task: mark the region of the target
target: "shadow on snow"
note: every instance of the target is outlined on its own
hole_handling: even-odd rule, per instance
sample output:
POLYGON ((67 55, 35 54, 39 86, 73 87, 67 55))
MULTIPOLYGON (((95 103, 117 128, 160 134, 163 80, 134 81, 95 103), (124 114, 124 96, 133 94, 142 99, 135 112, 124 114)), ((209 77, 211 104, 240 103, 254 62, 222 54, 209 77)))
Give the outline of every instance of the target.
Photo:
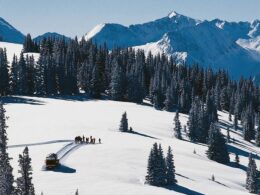
POLYGON ((0 101, 4 103, 5 104, 12 104, 10 103, 19 104, 24 104, 39 105, 44 105, 44 102, 42 101, 29 98, 25 97, 13 96, 7 96, 3 97, 0 97, 0 101))
POLYGON ((204 195, 204 194, 190 189, 179 185, 177 184, 173 186, 167 186, 163 188, 174 191, 180 193, 188 195, 204 195))
POLYGON ((46 167, 43 168, 43 171, 53 172, 66 173, 70 174, 75 173, 76 173, 76 169, 72 168, 62 164, 60 164, 60 165, 52 169, 46 169, 46 167))
POLYGON ((132 132, 127 132, 127 133, 136 135, 141 136, 148 138, 154 139, 158 140, 158 138, 151 136, 150 136, 146 134, 141 133, 134 131, 130 131, 132 132))

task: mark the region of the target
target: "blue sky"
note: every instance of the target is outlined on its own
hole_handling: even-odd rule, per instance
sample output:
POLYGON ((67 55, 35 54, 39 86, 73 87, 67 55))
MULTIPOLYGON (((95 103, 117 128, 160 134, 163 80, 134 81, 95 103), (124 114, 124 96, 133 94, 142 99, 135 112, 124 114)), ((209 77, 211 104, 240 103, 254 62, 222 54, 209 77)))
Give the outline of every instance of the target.
POLYGON ((5 19, 18 29, 24 33, 30 33, 34 36, 48 32, 58 32, 72 37, 76 36, 81 36, 84 34, 97 24, 106 22, 119 23, 126 25, 146 22, 166 16, 169 12, 173 10, 184 15, 199 19, 211 19, 218 18, 230 21, 250 21, 254 19, 260 19, 260 0, 0 0, 0 17, 5 19))

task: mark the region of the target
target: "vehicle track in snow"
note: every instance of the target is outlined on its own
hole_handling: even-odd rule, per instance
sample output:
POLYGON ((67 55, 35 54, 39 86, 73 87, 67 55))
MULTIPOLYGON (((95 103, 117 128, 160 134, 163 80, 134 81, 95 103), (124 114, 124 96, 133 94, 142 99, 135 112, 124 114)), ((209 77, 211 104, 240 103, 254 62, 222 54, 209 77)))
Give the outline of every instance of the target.
POLYGON ((83 145, 86 145, 84 144, 80 144, 73 142, 70 143, 66 145, 62 148, 56 153, 58 158, 60 161, 70 153, 74 150, 83 145))

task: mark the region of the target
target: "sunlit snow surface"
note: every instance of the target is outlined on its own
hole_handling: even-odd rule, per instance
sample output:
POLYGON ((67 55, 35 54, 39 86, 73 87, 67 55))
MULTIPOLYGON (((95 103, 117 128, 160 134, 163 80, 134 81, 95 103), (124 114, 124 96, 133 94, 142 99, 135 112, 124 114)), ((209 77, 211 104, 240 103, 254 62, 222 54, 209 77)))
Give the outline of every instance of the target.
MULTIPOLYGON (((138 105, 133 103, 117 102, 106 100, 92 100, 84 96, 76 97, 35 98, 27 97, 14 97, 5 99, 8 119, 9 151, 12 160, 15 176, 17 176, 17 166, 18 154, 22 152, 24 146, 28 144, 33 166, 33 180, 38 195, 42 192, 48 195, 74 195, 76 190, 79 189, 80 194, 127 194, 131 195, 136 194, 188 194, 248 194, 244 187, 246 176, 245 168, 248 162, 248 153, 260 153, 260 149, 241 139, 240 132, 234 132, 231 128, 231 137, 236 139, 236 144, 230 144, 231 160, 234 161, 234 150, 240 154, 241 169, 219 164, 215 162, 208 160, 205 154, 207 147, 201 144, 195 144, 188 142, 184 133, 184 142, 173 138, 173 123, 174 113, 156 110, 150 105, 138 105), (165 151, 170 144, 173 149, 177 174, 178 186, 175 188, 178 192, 163 188, 149 186, 144 184, 144 180, 146 173, 147 161, 150 149, 154 142, 161 143, 165 151), (102 144, 90 145, 83 145, 70 153, 62 162, 63 166, 55 172, 42 170, 46 155, 60 150, 68 142, 59 142, 55 140, 72 140, 76 135, 87 135, 102 139, 102 144), (138 134, 119 133, 118 129, 119 123, 123 111, 127 111, 129 123, 138 134), (216 182, 210 181, 211 175, 215 174, 216 182), (43 144, 51 141, 55 143, 43 144), (192 152, 196 149, 196 155, 192 152), (13 145, 23 145, 18 147, 13 145)), ((227 113, 219 112, 220 123, 229 125, 227 113)), ((180 114, 182 125, 186 124, 187 115, 180 114)), ((257 165, 260 166, 260 162, 257 158, 257 165)), ((222 130, 225 135, 226 130, 222 130)))

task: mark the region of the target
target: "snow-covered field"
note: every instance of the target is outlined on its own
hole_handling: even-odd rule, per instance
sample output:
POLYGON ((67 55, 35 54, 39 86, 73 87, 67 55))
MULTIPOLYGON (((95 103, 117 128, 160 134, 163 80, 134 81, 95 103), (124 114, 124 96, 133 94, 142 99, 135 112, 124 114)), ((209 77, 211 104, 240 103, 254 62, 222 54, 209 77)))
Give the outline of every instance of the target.
MULTIPOLYGON (((7 57, 9 64, 11 64, 13 59, 13 57, 15 54, 18 58, 19 59, 20 54, 23 48, 23 45, 22 44, 10 43, 4 42, 0 42, 0 48, 5 48, 7 51, 7 57)), ((39 57, 39 54, 37 53, 26 53, 24 54, 25 58, 27 56, 25 55, 34 56, 35 61, 37 61, 39 57)))
MULTIPOLYGON (((260 156, 260 149, 255 147, 251 144, 243 141, 239 135, 231 129, 231 137, 236 139, 236 143, 230 144, 231 160, 234 161, 234 151, 239 153, 242 168, 234 168, 230 166, 222 165, 207 159, 205 152, 208 148, 204 145, 191 143, 187 140, 181 141, 173 138, 173 123, 174 113, 163 111, 158 111, 149 105, 144 105, 106 100, 91 100, 84 96, 79 97, 49 98, 15 97, 5 100, 6 115, 10 117, 8 121, 9 152, 11 157, 15 175, 17 176, 17 166, 18 154, 22 152, 25 145, 29 145, 29 151, 32 158, 33 170, 33 181, 38 195, 42 192, 46 195, 73 195, 78 188, 81 195, 94 194, 132 195, 137 194, 147 195, 156 194, 237 194, 248 194, 244 187, 246 176, 245 168, 248 162, 248 153, 256 153, 260 156), (169 145, 173 147, 178 184, 174 191, 163 188, 149 186, 144 184, 148 155, 153 142, 161 143, 165 151, 169 145), (76 136, 82 135, 91 136, 102 139, 102 144, 90 145, 83 145, 75 149, 62 160, 63 166, 55 172, 41 170, 47 153, 57 152, 72 139, 76 136), (129 123, 138 134, 119 133, 118 128, 123 111, 127 111, 129 123), (212 174, 215 174, 216 182, 210 181, 212 174), (196 155, 192 152, 196 149, 196 155)), ((220 112, 220 122, 229 126, 227 113, 220 112)), ((187 115, 180 115, 182 125, 186 124, 187 115)), ((260 167, 260 157, 255 161, 260 167)))

